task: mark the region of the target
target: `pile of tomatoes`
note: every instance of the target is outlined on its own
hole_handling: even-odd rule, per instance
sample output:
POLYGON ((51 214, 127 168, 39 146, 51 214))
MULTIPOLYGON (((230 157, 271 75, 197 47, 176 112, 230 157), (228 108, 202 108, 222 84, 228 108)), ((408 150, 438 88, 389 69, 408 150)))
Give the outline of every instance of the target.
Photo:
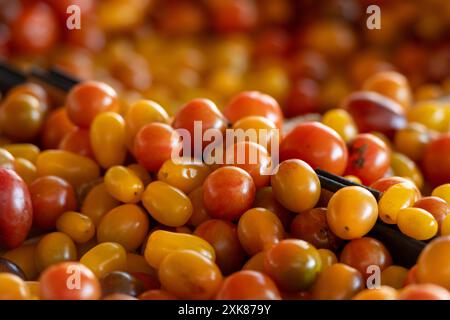
POLYGON ((86 80, 72 88, 65 98, 64 107, 51 109, 47 92, 38 84, 26 83, 13 88, 3 99, 0 108, 0 126, 2 133, 0 152, 0 244, 3 249, 0 265, 0 297, 4 299, 384 299, 448 299, 450 286, 450 133, 450 107, 436 100, 413 106, 408 81, 399 73, 384 71, 366 80, 364 90, 350 94, 340 108, 327 111, 319 121, 302 121, 283 134, 271 135, 275 130, 283 128, 286 121, 276 100, 263 92, 249 91, 238 93, 220 110, 212 100, 199 98, 189 101, 171 118, 157 102, 140 99, 123 112, 117 93, 106 83, 86 80), (173 158, 173 152, 183 143, 175 129, 183 129, 195 136, 194 121, 201 121, 203 128, 224 136, 226 128, 259 130, 268 134, 264 140, 279 139, 279 149, 269 150, 257 139, 234 142, 232 149, 243 143, 245 152, 257 151, 257 162, 231 160, 225 163, 206 164, 205 160, 186 157, 173 158), (380 240, 366 236, 379 219, 388 224, 396 224, 401 232, 415 240, 430 240, 411 270, 395 264, 396 258, 380 240), (382 195, 378 202, 370 192, 359 186, 345 187, 333 193, 323 189, 314 168, 320 168, 381 191, 382 195), (271 176, 263 173, 271 164, 273 152, 278 152, 281 162, 271 176), (374 267, 379 268, 381 285, 372 289, 368 281, 374 267))

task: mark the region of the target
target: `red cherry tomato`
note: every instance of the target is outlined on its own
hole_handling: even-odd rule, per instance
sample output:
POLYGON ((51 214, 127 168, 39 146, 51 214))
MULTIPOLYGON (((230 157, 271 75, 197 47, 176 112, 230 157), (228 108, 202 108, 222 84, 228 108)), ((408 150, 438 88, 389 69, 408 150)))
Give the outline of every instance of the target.
POLYGON ((280 160, 283 161, 289 159, 300 159, 306 162, 314 168, 319 168, 341 176, 346 168, 348 155, 346 146, 342 138, 334 131, 328 127, 318 122, 306 122, 300 124, 284 137, 280 145, 280 160))
POLYGON ((63 262, 51 266, 44 271, 39 278, 40 284, 40 298, 44 300, 96 300, 100 298, 101 294, 101 287, 99 282, 92 271, 82 264, 75 262, 63 262))
POLYGON ((172 127, 166 124, 158 123, 150 123, 141 128, 135 137, 134 146, 134 154, 140 164, 148 170, 152 172, 158 171, 159 169, 166 160, 171 159, 172 151, 180 146, 180 140, 178 135, 172 127))
POLYGON ((94 81, 85 81, 72 88, 69 92, 66 99, 66 104, 68 115, 71 121, 76 125, 83 128, 89 128, 93 120, 99 113, 109 111, 119 111, 119 101, 116 93, 114 89, 105 83, 94 81))
POLYGON ((273 281, 263 273, 256 271, 244 270, 246 271, 239 271, 226 278, 216 297, 219 300, 280 300, 281 298, 279 290, 273 281))
POLYGON ((243 92, 234 97, 229 104, 225 107, 224 112, 225 116, 233 123, 242 118, 248 116, 263 116, 274 122, 278 128, 281 128, 283 120, 283 115, 279 106, 275 99, 268 95, 255 91, 246 91, 248 92, 243 92))
POLYGON ((360 178, 363 184, 368 185, 383 177, 389 168, 390 166, 390 151, 385 143, 377 137, 371 134, 360 134, 349 144, 349 158, 345 175, 354 175, 360 178))
MULTIPOLYGON (((370 187, 377 190, 381 192, 385 192, 387 189, 396 184, 401 183, 408 183, 412 185, 414 184, 409 180, 405 178, 396 176, 391 176, 393 177, 387 177, 381 178, 377 180, 370 185, 370 187)), ((420 194, 419 190, 417 188, 417 193, 420 194)))
POLYGON ((75 129, 68 133, 62 140, 59 145, 59 149, 72 152, 82 156, 87 157, 94 159, 94 154, 91 146, 89 130, 79 128, 75 128, 75 129))
POLYGON ((32 208, 32 204, 28 189, 25 183, 14 171, 0 167, 0 246, 5 248, 10 249, 20 246, 26 238, 31 227, 33 215, 32 208))
POLYGON ((255 186, 252 178, 245 170, 235 167, 226 166, 216 170, 207 177, 203 185, 203 197, 205 208, 211 216, 218 219, 233 220, 237 219, 247 210, 251 208, 255 195, 255 186))
POLYGON ((39 228, 48 230, 49 229, 54 229, 56 225, 56 221, 60 215, 67 211, 72 211, 76 209, 76 198, 73 186, 63 179, 55 176, 44 176, 37 179, 30 185, 29 190, 33 207, 33 224, 39 228))
POLYGON ((425 151, 423 161, 423 166, 425 177, 434 185, 438 185, 450 182, 450 133, 440 134, 436 139, 429 143, 425 151))

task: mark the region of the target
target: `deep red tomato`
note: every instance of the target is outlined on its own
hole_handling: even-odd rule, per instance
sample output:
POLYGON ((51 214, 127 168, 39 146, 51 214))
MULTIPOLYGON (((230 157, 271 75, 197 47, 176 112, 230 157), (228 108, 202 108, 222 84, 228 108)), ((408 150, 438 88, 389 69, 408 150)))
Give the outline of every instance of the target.
POLYGON ((230 222, 220 220, 212 219, 204 222, 195 229, 194 234, 206 240, 214 247, 216 255, 216 261, 223 274, 227 275, 240 269, 244 263, 245 253, 239 241, 236 225, 230 222))
POLYGON ((450 182, 450 133, 444 133, 431 142, 429 144, 425 150, 423 161, 423 166, 425 177, 434 185, 438 185, 450 182))
POLYGON ((382 270, 391 265, 392 263, 392 259, 390 254, 383 244, 378 240, 368 237, 362 237, 364 238, 355 239, 349 242, 342 251, 340 258, 340 262, 348 265, 356 269, 361 272, 362 276, 366 279, 374 272, 367 268, 373 265, 377 266, 382 270))
POLYGON ((198 98, 190 101, 178 110, 174 118, 172 125, 175 129, 183 128, 189 131, 192 137, 194 137, 194 122, 197 121, 201 123, 202 129, 201 133, 203 134, 207 129, 216 129, 223 133, 227 126, 227 122, 225 118, 214 103, 208 99, 202 99, 198 98))
POLYGON ((69 92, 66 99, 66 104, 68 115, 71 121, 76 125, 83 128, 89 128, 93 120, 99 113, 109 111, 119 111, 119 102, 116 91, 106 83, 94 81, 85 81, 72 88, 69 92))
POLYGON ((292 238, 293 237, 304 240, 315 246, 318 249, 322 248, 334 251, 340 247, 342 240, 332 233, 328 225, 326 216, 327 210, 326 208, 314 208, 309 210, 302 212, 296 216, 292 222, 290 229, 292 238))
POLYGON ((324 125, 318 122, 306 122, 298 125, 289 133, 285 136, 280 145, 280 160, 283 161, 289 159, 300 159, 306 162, 314 168, 319 168, 341 176, 346 168, 348 155, 346 146, 344 141, 335 131, 324 125))
POLYGON ((241 168, 226 166, 216 170, 207 177, 203 185, 203 195, 204 205, 211 217, 228 220, 237 220, 246 210, 250 209, 255 197, 255 186, 253 180, 249 174, 241 168))
POLYGON ((248 92, 243 92, 235 96, 224 109, 224 114, 228 120, 233 123, 242 118, 248 116, 263 116, 274 122, 277 127, 281 128, 283 121, 283 115, 279 105, 273 97, 256 91, 246 91, 248 92))
POLYGON ((61 178, 54 176, 43 176, 33 181, 29 188, 31 198, 33 207, 33 224, 39 228, 47 230, 56 228, 56 221, 60 215, 67 211, 72 211, 76 209, 76 199, 75 192, 71 184, 61 178))
POLYGON ((244 270, 246 271, 239 271, 226 278, 216 297, 219 300, 280 300, 281 298, 279 290, 273 281, 263 273, 256 271, 244 270))
POLYGON ((141 128, 135 137, 134 146, 134 154, 139 163, 148 170, 152 172, 157 172, 162 165, 166 160, 171 159, 172 151, 176 148, 180 147, 180 141, 179 136, 171 126, 161 123, 150 123, 141 128))
POLYGON ((5 248, 10 249, 20 246, 27 236, 32 224, 33 214, 30 196, 28 189, 25 183, 14 171, 0 167, 0 246, 5 248))
POLYGON ((390 151, 386 144, 379 138, 371 134, 360 134, 349 144, 349 157, 347 167, 345 174, 348 175, 354 175, 360 178, 363 184, 368 185, 383 177, 390 166, 390 151))
POLYGON ((51 266, 44 271, 39 278, 40 286, 40 298, 44 300, 96 300, 100 298, 101 294, 101 287, 99 282, 92 271, 82 264, 75 262, 63 262, 51 266))
POLYGON ((75 128, 75 129, 68 133, 62 140, 59 145, 59 149, 72 152, 78 154, 82 156, 87 157, 94 159, 93 151, 91 146, 89 130, 79 128, 75 128))

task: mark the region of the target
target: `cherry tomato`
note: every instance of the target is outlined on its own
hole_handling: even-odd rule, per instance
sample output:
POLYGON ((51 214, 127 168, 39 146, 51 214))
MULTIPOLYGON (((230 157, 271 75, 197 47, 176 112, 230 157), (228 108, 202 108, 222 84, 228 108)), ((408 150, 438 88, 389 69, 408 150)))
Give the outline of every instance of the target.
POLYGON ((184 225, 188 221, 192 214, 193 208, 190 199, 180 190, 162 181, 154 181, 147 186, 142 196, 142 202, 144 206, 153 218, 165 226, 174 227, 179 227, 184 225))
POLYGON ((429 182, 430 182, 434 185, 437 185, 450 182, 450 157, 442 156, 450 154, 450 133, 446 133, 440 135, 434 140, 430 142, 425 150, 423 161, 423 167, 425 176, 429 182))
POLYGON ((56 222, 56 229, 61 232, 69 236, 75 243, 79 244, 86 243, 94 237, 95 233, 95 229, 94 225, 92 221, 88 216, 72 211, 68 211, 59 216, 56 222))
POLYGON ((417 194, 421 194, 420 193, 416 186, 409 180, 405 178, 396 176, 393 176, 389 177, 381 178, 370 185, 370 187, 377 190, 381 192, 384 192, 392 186, 396 184, 403 183, 409 184, 412 187, 416 189, 417 194))
POLYGON ((332 250, 324 249, 323 248, 317 250, 319 254, 321 261, 321 269, 322 271, 329 267, 330 266, 336 263, 338 263, 338 260, 334 252, 330 251, 332 250))
POLYGON ((75 210, 77 205, 75 195, 74 189, 68 182, 61 178, 54 176, 44 176, 37 179, 30 185, 29 189, 33 207, 33 224, 39 228, 46 230, 53 229, 56 227, 56 222, 60 215, 67 211, 71 211, 75 210))
POLYGON ((328 205, 327 220, 329 226, 332 232, 341 238, 349 240, 359 238, 363 236, 369 232, 375 224, 378 217, 378 208, 377 203, 373 195, 364 188, 351 186, 343 188, 336 192, 331 198, 328 205))
POLYGON ((201 254, 207 258, 213 261, 215 260, 215 252, 213 247, 206 241, 198 236, 187 234, 171 232, 160 230, 158 230, 151 233, 147 241, 144 254, 145 258, 150 265, 155 268, 159 268, 159 266, 166 256, 171 253, 176 251, 187 250, 195 251, 201 254))
POLYGON ((65 261, 71 261, 76 260, 77 256, 76 248, 74 243, 69 236, 61 232, 51 232, 42 237, 39 241, 36 247, 35 257, 36 263, 38 270, 42 271, 52 265, 65 261))
POLYGON ((423 283, 425 284, 412 284, 405 287, 400 293, 398 299, 401 300, 450 300, 450 295, 446 289, 440 286, 433 284, 423 283))
POLYGON ((379 215, 382 221, 389 224, 393 224, 397 223, 398 217, 398 212, 402 209, 410 207, 414 204, 418 197, 417 189, 415 187, 412 183, 396 183, 390 187, 384 192, 379 201, 379 215))
POLYGON ((34 164, 40 152, 40 150, 37 146, 33 144, 23 143, 19 143, 15 144, 8 144, 1 147, 5 150, 6 150, 11 153, 12 156, 16 158, 22 158, 27 160, 34 164))
POLYGON ((364 289, 353 297, 352 299, 355 300, 397 300, 399 293, 393 288, 386 286, 382 286, 378 288, 376 288, 364 289))
POLYGON ((33 214, 32 203, 29 191, 25 183, 14 171, 3 168, 0 167, 0 246, 10 249, 20 246, 27 236, 32 224, 33 214))
POLYGON ((67 112, 70 119, 77 126, 84 128, 89 128, 94 119, 99 113, 107 111, 119 111, 119 103, 117 93, 108 85, 104 83, 95 81, 86 81, 77 85, 70 90, 67 96, 66 101, 67 112))
POLYGON ((100 282, 102 290, 102 295, 105 297, 115 294, 121 294, 131 296, 137 296, 144 291, 144 286, 142 282, 138 279, 129 273, 121 271, 113 271, 105 276, 100 282))
POLYGON ((225 221, 212 219, 204 222, 195 229, 194 234, 206 240, 214 247, 216 256, 216 262, 223 274, 226 275, 239 270, 242 266, 245 258, 245 253, 239 241, 237 230, 236 226, 232 223, 225 221))
POLYGON ((255 200, 253 204, 253 207, 265 208, 276 215, 280 220, 285 230, 289 230, 292 221, 295 216, 294 214, 282 206, 276 199, 273 193, 272 187, 266 187, 260 188, 256 191, 255 200))
POLYGON ((109 273, 115 271, 125 271, 127 266, 126 265, 126 252, 125 248, 121 245, 117 243, 113 242, 104 242, 95 246, 88 251, 81 257, 80 262, 91 270, 95 275, 99 279, 101 279, 109 273))
POLYGON ((411 105, 412 99, 412 94, 406 77, 399 73, 394 71, 387 71, 383 72, 380 72, 373 75, 366 80, 363 85, 363 90, 373 91, 381 94, 395 101, 401 105, 405 111, 409 109, 411 105))
POLYGON ((450 204, 450 183, 448 183, 436 187, 432 192, 432 196, 435 196, 440 198, 444 200, 449 204, 450 204))
POLYGON ((131 169, 119 165, 109 168, 105 174, 104 178, 104 182, 106 189, 111 196, 116 199, 122 202, 127 203, 137 203, 141 198, 144 188, 143 182, 140 179, 131 169))
POLYGON ((395 147, 397 151, 407 156, 412 160, 417 162, 422 160, 427 144, 431 141, 431 136, 426 127, 418 123, 413 122, 408 124, 405 128, 401 129, 395 134, 394 141, 395 147))
POLYGON ((233 97, 233 98, 224 109, 224 114, 228 120, 234 123, 240 119, 249 116, 263 116, 274 122, 277 127, 281 128, 283 120, 283 116, 280 108, 275 99, 268 95, 255 91, 246 91, 248 92, 243 92, 233 97))
POLYGON ((114 112, 102 112, 95 117, 90 128, 90 142, 97 162, 104 168, 109 168, 115 165, 120 165, 125 161, 126 152, 125 121, 120 115, 114 112))
POLYGON ((365 280, 372 274, 372 270, 369 269, 370 266, 378 266, 381 271, 392 264, 392 259, 390 254, 383 244, 377 240, 369 237, 364 237, 362 238, 352 240, 344 247, 340 256, 340 262, 348 265, 356 269, 361 273, 365 280))
POLYGON ((222 283, 222 276, 220 270, 214 262, 200 254, 194 251, 184 250, 169 253, 160 264, 158 273, 162 286, 171 293, 182 299, 208 299, 213 297, 219 289, 222 283))
POLYGON ((13 155, 10 152, 3 148, 0 148, 0 167, 11 170, 15 170, 14 165, 15 160, 13 155))
POLYGON ((391 168, 394 174, 394 175, 403 177, 409 179, 416 185, 418 189, 423 189, 424 179, 421 172, 415 162, 410 159, 406 156, 400 153, 393 152, 391 156, 391 168))
POLYGON ((200 225, 202 223, 210 219, 211 219, 204 205, 203 200, 203 189, 202 187, 198 187, 190 193, 189 194, 188 196, 191 202, 193 209, 192 214, 188 221, 188 225, 190 225, 196 227, 200 225))
POLYGON ((363 184, 369 185, 384 176, 390 165, 390 152, 387 146, 382 140, 371 134, 360 134, 349 144, 349 156, 346 174, 354 175, 360 178, 363 184))
POLYGON ((291 292, 296 292, 308 289, 314 282, 321 270, 321 258, 315 247, 302 240, 287 239, 279 242, 268 249, 265 255, 264 268, 269 276, 273 279, 281 289, 291 292))
POLYGON ((167 124, 157 123, 150 123, 141 128, 137 134, 134 143, 134 154, 140 164, 148 170, 152 172, 158 171, 159 169, 166 160, 171 159, 173 150, 181 147, 179 137, 175 130, 167 124))
POLYGON ((48 176, 56 176, 65 180, 71 184, 76 188, 88 182, 90 182, 98 178, 100 174, 98 165, 92 160, 67 151, 57 150, 47 150, 40 153, 36 161, 37 173, 39 177, 48 176))
POLYGON ((49 149, 53 149, 58 148, 61 142, 67 134, 73 131, 76 127, 71 121, 68 116, 66 108, 59 108, 52 111, 45 120, 42 128, 41 141, 44 148, 49 149))
POLYGON ((326 215, 327 217, 327 208, 314 208, 302 212, 295 217, 290 227, 291 236, 306 241, 319 249, 322 248, 334 251, 338 249, 343 241, 333 234, 328 225, 326 215))
POLYGON ((275 214, 266 209, 260 208, 252 208, 244 213, 239 220, 237 229, 240 243, 248 254, 253 255, 269 248, 280 241, 284 238, 284 230, 281 222, 275 214))
POLYGON ((43 114, 41 110, 40 103, 38 99, 31 95, 25 94, 18 94, 13 97, 5 100, 0 106, 0 127, 5 134, 10 138, 22 141, 26 140, 30 140, 36 137, 42 127, 43 119, 43 114))
POLYGON ((443 199, 436 197, 431 196, 429 197, 424 197, 418 200, 414 203, 414 207, 423 209, 431 213, 436 220, 439 225, 441 225, 443 220, 446 216, 450 214, 450 205, 446 203, 443 199))
POLYGON ((0 300, 26 300, 30 298, 30 293, 29 289, 24 280, 16 275, 9 273, 0 273, 0 300))
POLYGON ((97 226, 104 215, 112 209, 120 204, 120 202, 111 196, 108 191, 104 183, 100 183, 92 188, 87 195, 84 200, 81 209, 81 213, 82 213, 91 219, 95 226, 97 226))
POLYGON ((358 130, 352 118, 348 112, 342 109, 333 109, 326 112, 323 117, 322 122, 325 125, 336 131, 342 138, 346 142, 352 141, 356 136, 358 134, 358 130))
POLYGON ((348 155, 346 146, 343 140, 335 131, 320 123, 316 122, 306 122, 298 125, 282 139, 280 146, 280 160, 295 159, 300 159, 306 162, 314 168, 319 168, 341 176, 346 168, 348 155))
POLYGON ((115 242, 120 244, 128 251, 135 251, 143 242, 148 232, 149 226, 149 220, 147 214, 139 206, 132 204, 124 204, 113 209, 103 216, 97 228, 97 239, 99 243, 106 242, 115 242))
POLYGON ((296 159, 293 159, 284 161, 280 164, 276 173, 271 178, 271 183, 273 192, 277 200, 286 208, 291 211, 299 212, 313 208, 318 202, 320 195, 320 182, 316 174, 310 166, 304 161, 296 159))
POLYGON ((28 244, 24 244, 14 249, 7 251, 3 254, 3 258, 7 259, 16 264, 23 271, 25 275, 27 280, 33 280, 37 278, 38 272, 35 260, 36 243, 32 243, 28 244))
POLYGON ((408 269, 405 268, 400 266, 392 265, 390 266, 389 266, 381 272, 381 284, 387 286, 397 289, 399 289, 403 288, 408 273, 408 269))
POLYGON ((254 200, 255 194, 255 187, 252 177, 245 171, 236 167, 225 166, 214 171, 207 177, 203 185, 203 199, 205 207, 211 217, 220 219, 231 220, 237 220, 244 212, 250 208, 254 200))
POLYGON ((449 262, 450 258, 449 254, 450 240, 450 236, 442 236, 430 242, 421 253, 419 256, 417 264, 417 280, 421 283, 431 283, 442 286, 448 290, 450 290, 450 264, 449 262))
POLYGON ((341 263, 336 263, 325 269, 318 277, 312 289, 312 295, 313 299, 322 300, 346 300, 351 298, 364 288, 363 278, 358 270, 341 263))
POLYGON ((82 264, 75 262, 63 262, 52 266, 45 270, 41 275, 39 279, 40 283, 40 290, 39 295, 41 299, 46 300, 96 300, 100 298, 101 294, 101 287, 99 282, 92 271, 82 264))
POLYGON ((278 146, 280 138, 280 133, 274 122, 262 116, 248 116, 240 119, 233 124, 233 129, 237 131, 237 130, 241 129, 245 132, 254 132, 256 135, 249 135, 246 141, 255 142, 266 148, 269 153, 271 152, 272 146, 278 146))
POLYGON ((66 151, 72 152, 82 156, 94 159, 94 154, 92 150, 90 139, 89 131, 85 129, 75 128, 75 129, 66 134, 59 144, 59 149, 66 151))
POLYGON ((281 298, 280 292, 274 282, 267 276, 261 272, 249 270, 245 270, 243 271, 239 271, 227 277, 223 282, 222 286, 216 296, 216 299, 221 300, 280 300, 281 298))

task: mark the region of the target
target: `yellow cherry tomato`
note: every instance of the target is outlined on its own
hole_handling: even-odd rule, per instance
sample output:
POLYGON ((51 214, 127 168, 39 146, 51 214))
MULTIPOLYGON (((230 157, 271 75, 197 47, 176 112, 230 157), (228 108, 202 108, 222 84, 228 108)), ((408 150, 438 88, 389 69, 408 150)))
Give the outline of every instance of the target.
POLYGON ((343 239, 349 240, 359 238, 363 236, 369 232, 375 224, 378 217, 378 207, 375 197, 368 191, 362 187, 352 186, 350 187, 345 187, 336 192, 331 198, 328 204, 327 219, 328 224, 333 233, 343 239))
POLYGON ((144 240, 147 234, 149 227, 149 222, 148 215, 139 206, 132 204, 126 204, 117 207, 108 212, 101 220, 97 229, 97 239, 99 243, 104 242, 115 242, 120 244, 128 251, 132 251, 138 248, 144 240))
POLYGON ((165 161, 158 172, 158 180, 165 182, 179 189, 185 193, 189 193, 196 188, 201 186, 211 170, 207 165, 202 162, 198 163, 191 159, 185 158, 181 158, 176 161, 169 159, 165 161))
POLYGON ((145 258, 150 265, 155 268, 158 268, 165 257, 170 253, 181 250, 192 250, 197 252, 209 259, 213 261, 215 260, 215 252, 213 247, 205 240, 197 236, 189 234, 169 232, 161 230, 156 230, 149 237, 146 245, 144 254, 145 258))
POLYGON ((144 187, 148 185, 152 180, 152 179, 148 171, 142 166, 138 164, 131 164, 127 166, 127 168, 133 171, 139 178, 142 182, 144 186, 144 187))
POLYGON ((405 283, 409 270, 403 267, 394 265, 390 265, 392 266, 389 266, 381 272, 381 284, 387 286, 397 289, 404 287, 405 283))
POLYGON ((105 242, 97 245, 88 251, 81 257, 80 262, 86 266, 100 279, 109 273, 113 271, 125 271, 127 266, 126 263, 126 251, 123 246, 117 243, 111 242, 105 242))
POLYGON ((86 157, 80 156, 71 152, 59 150, 48 150, 40 153, 36 161, 37 173, 38 177, 50 175, 53 175, 64 179, 70 183, 76 188, 84 184, 92 181, 98 178, 100 174, 100 170, 97 164, 92 160, 86 157))
POLYGON ((28 243, 21 246, 17 248, 10 250, 3 254, 3 257, 11 261, 21 268, 25 275, 27 280, 34 280, 38 275, 38 271, 35 260, 35 255, 37 243, 28 243))
POLYGON ((40 152, 39 148, 33 144, 25 143, 19 143, 15 144, 8 144, 1 147, 8 151, 15 157, 23 158, 29 161, 34 164, 40 152))
POLYGON ((448 122, 447 115, 445 110, 446 106, 443 104, 433 101, 424 101, 415 106, 408 111, 407 117, 410 122, 417 122, 422 124, 426 126, 427 128, 441 132, 446 132, 448 129, 448 122))
POLYGON ((450 183, 448 183, 439 186, 432 190, 432 196, 435 196, 440 198, 444 200, 449 204, 450 204, 450 183))
POLYGON ((133 170, 123 166, 113 166, 107 170, 104 179, 105 186, 110 195, 116 199, 122 202, 127 203, 136 203, 140 201, 142 193, 144 189, 143 183, 133 170))
POLYGON ((421 124, 413 122, 408 124, 405 128, 398 130, 394 138, 395 149, 399 152, 405 155, 414 161, 420 161, 422 158, 426 147, 430 140, 430 134, 425 126, 421 124))
POLYGON ((358 133, 358 130, 350 114, 346 110, 342 109, 334 109, 327 111, 324 115, 322 119, 322 123, 327 126, 335 130, 342 138, 346 142, 348 142, 355 138, 358 133))
POLYGON ((124 162, 127 150, 126 148, 125 133, 125 122, 121 116, 114 112, 103 112, 96 116, 90 128, 90 142, 96 159, 102 168, 108 168, 116 165, 120 165, 124 162))
POLYGON ((433 237, 437 234, 438 230, 438 224, 432 214, 425 210, 420 208, 405 208, 398 211, 397 218, 397 224, 401 232, 407 235, 412 238, 419 240, 427 240, 433 237))
POLYGON ((317 250, 321 259, 321 269, 322 271, 334 264, 339 262, 335 254, 331 250, 325 249, 322 248, 317 250))
POLYGON ((91 219, 87 216, 73 211, 69 211, 64 213, 57 219, 56 224, 56 229, 59 231, 64 233, 70 237, 75 243, 80 244, 85 243, 92 239, 95 234, 95 229, 94 224, 91 219))
POLYGON ((9 169, 14 170, 14 157, 10 152, 3 148, 0 148, 0 167, 3 167, 9 169))
POLYGON ((384 192, 379 201, 379 214, 382 221, 389 224, 396 224, 398 211, 404 208, 411 207, 416 201, 418 197, 417 191, 414 185, 410 183, 399 183, 390 187, 384 192))
POLYGON ((423 186, 424 180, 422 174, 417 166, 414 161, 413 161, 406 156, 400 153, 396 152, 391 152, 391 165, 394 175, 410 179, 420 190, 423 186))
POLYGON ((178 227, 184 225, 188 221, 192 214, 193 210, 192 204, 188 196, 187 196, 180 190, 162 181, 154 181, 147 186, 142 196, 142 201, 144 206, 153 218, 164 225, 172 227, 178 227))
POLYGON ((37 170, 34 164, 26 159, 22 158, 16 158, 14 162, 14 168, 17 174, 24 180, 27 185, 29 185, 36 179, 37 175, 37 170))
POLYGON ((271 178, 271 183, 273 192, 277 200, 286 208, 291 211, 299 212, 313 208, 318 202, 320 195, 320 182, 314 170, 304 161, 296 159, 292 159, 284 161, 279 165, 278 170, 271 178))
POLYGON ((36 264, 39 270, 42 271, 51 265, 61 262, 66 261, 73 261, 77 259, 77 253, 75 245, 71 238, 67 235, 61 232, 53 232, 47 234, 41 238, 37 245, 35 254, 36 264))
POLYGON ((84 200, 82 205, 81 212, 82 213, 90 218, 94 224, 94 226, 97 226, 103 216, 112 209, 120 204, 120 202, 112 197, 107 190, 104 183, 100 183, 92 188, 89 192, 84 200))
POLYGON ((30 298, 30 292, 28 287, 25 282, 21 278, 16 275, 9 273, 0 273, 0 300, 25 300, 30 298))

